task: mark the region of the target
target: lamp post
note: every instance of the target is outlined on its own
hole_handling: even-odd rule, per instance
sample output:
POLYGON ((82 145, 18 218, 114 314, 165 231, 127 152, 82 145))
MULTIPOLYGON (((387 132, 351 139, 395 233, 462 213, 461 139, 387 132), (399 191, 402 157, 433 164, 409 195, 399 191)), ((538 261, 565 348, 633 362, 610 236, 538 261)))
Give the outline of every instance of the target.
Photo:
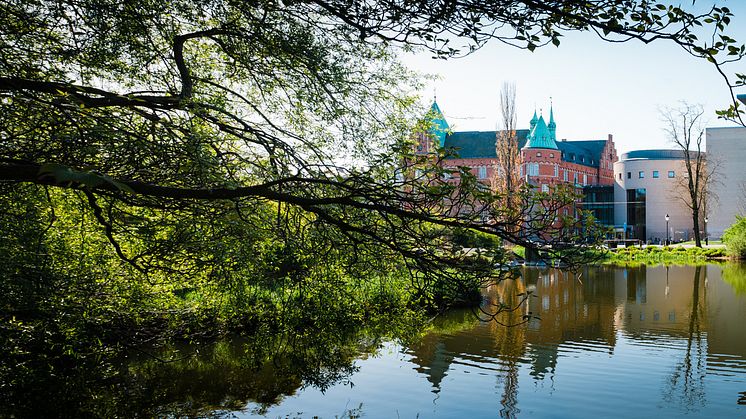
POLYGON ((670 218, 668 214, 665 215, 666 227, 666 245, 669 245, 669 222, 670 218))
POLYGON ((708 219, 706 216, 704 219, 704 229, 705 241, 705 245, 707 246, 709 245, 708 240, 707 227, 708 219))

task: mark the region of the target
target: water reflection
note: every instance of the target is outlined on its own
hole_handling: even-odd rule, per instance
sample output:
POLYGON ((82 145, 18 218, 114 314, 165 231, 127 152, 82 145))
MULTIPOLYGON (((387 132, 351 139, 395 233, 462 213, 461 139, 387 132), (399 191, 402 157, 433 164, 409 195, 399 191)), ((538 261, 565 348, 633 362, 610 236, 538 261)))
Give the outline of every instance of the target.
MULTIPOLYGON (((529 389, 534 394, 536 385, 547 385, 549 394, 556 390, 555 382, 568 377, 554 377, 563 361, 572 369, 564 374, 580 374, 587 385, 609 386, 604 380, 618 380, 624 390, 635 395, 631 399, 645 400, 653 406, 666 406, 677 412, 702 412, 705 406, 713 407, 715 398, 728 398, 719 392, 737 382, 742 391, 746 386, 746 344, 741 326, 746 318, 746 302, 731 281, 721 281, 721 268, 717 266, 684 267, 680 267, 588 268, 576 275, 554 270, 526 270, 523 280, 507 281, 489 290, 490 302, 515 302, 518 294, 532 289, 535 296, 519 311, 500 314, 503 322, 512 323, 528 312, 540 316, 524 326, 508 328, 487 324, 476 324, 466 319, 458 331, 452 324, 442 333, 432 333, 420 344, 408 348, 417 370, 427 374, 434 393, 445 391, 442 381, 458 364, 473 363, 482 368, 494 370, 502 417, 516 417, 521 411, 520 389, 529 389), (596 355, 594 362, 614 368, 603 377, 586 370, 572 359, 589 358, 596 355), (527 377, 522 377, 521 370, 527 371, 527 377)), ((744 393, 733 391, 729 406, 743 403, 744 393)))
POLYGON ((289 337, 272 336, 263 341, 232 341, 201 348, 199 354, 177 362, 162 363, 144 356, 122 363, 105 381, 59 381, 42 388, 27 388, 17 394, 47 416, 73 408, 82 416, 203 416, 222 415, 278 417, 398 417, 629 417, 655 415, 659 417, 729 417, 746 415, 746 342, 743 325, 746 320, 746 296, 740 285, 746 282, 746 268, 709 265, 698 267, 667 266, 626 268, 589 267, 576 274, 554 270, 526 270, 522 279, 505 281, 488 290, 486 307, 517 304, 528 291, 532 296, 519 310, 502 312, 499 321, 508 324, 521 323, 526 315, 539 316, 515 328, 479 322, 470 311, 453 312, 436 319, 432 332, 409 344, 382 341, 368 335, 339 336, 333 331, 296 343, 289 337))

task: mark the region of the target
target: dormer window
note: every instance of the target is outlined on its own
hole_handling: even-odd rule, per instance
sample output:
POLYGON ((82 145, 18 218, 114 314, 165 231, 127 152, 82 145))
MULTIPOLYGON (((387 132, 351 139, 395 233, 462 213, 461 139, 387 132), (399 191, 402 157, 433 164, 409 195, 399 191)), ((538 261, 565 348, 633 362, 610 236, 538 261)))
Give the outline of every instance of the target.
POLYGON ((571 153, 570 155, 570 159, 574 161, 575 159, 575 154, 571 153))

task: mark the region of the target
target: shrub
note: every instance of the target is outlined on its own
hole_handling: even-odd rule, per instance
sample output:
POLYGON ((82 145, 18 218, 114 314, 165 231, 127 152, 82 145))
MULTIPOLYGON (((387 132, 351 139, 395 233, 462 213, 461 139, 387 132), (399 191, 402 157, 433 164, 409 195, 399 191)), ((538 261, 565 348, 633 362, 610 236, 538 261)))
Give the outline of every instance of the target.
POLYGON ((710 249, 705 249, 704 254, 705 256, 709 258, 722 257, 726 255, 725 249, 721 248, 708 248, 710 249))
POLYGON ((726 245, 728 255, 740 259, 746 259, 746 217, 738 216, 736 218, 736 222, 726 229, 723 236, 723 241, 726 245))

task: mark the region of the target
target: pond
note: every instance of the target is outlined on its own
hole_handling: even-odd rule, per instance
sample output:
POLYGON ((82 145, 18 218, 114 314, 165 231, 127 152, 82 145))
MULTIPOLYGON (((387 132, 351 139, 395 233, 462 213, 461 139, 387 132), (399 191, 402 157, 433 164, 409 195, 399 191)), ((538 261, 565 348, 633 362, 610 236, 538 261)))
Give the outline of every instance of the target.
POLYGON ((554 270, 527 270, 522 281, 507 281, 489 292, 491 302, 516 302, 516 294, 532 290, 534 296, 518 311, 499 318, 505 322, 518 322, 529 312, 540 317, 520 326, 506 327, 491 323, 475 322, 471 313, 455 312, 437 321, 436 328, 419 342, 405 346, 389 342, 375 355, 356 361, 359 370, 348 379, 322 392, 311 387, 287 396, 269 409, 250 402, 240 415, 333 417, 362 415, 372 417, 623 417, 742 417, 746 415, 746 285, 746 268, 711 266, 688 267, 587 268, 578 276, 554 270))
POLYGON ((705 266, 588 267, 575 274, 549 269, 526 269, 521 280, 506 281, 487 291, 486 304, 504 303, 513 307, 528 291, 532 296, 517 310, 499 315, 500 323, 519 324, 526 315, 532 316, 528 322, 510 327, 477 321, 471 311, 455 311, 435 319, 431 330, 418 339, 403 341, 382 340, 370 335, 356 336, 346 344, 330 344, 328 339, 294 344, 289 336, 266 342, 236 340, 203 347, 181 348, 175 361, 163 363, 149 356, 132 356, 121 365, 115 380, 77 392, 58 386, 28 395, 30 403, 57 403, 56 409, 74 409, 98 416, 146 416, 317 417, 433 418, 480 417, 596 418, 601 417, 745 417, 746 409, 746 268, 742 265, 709 265, 705 266), (276 348, 283 348, 280 355, 266 356, 276 348))

